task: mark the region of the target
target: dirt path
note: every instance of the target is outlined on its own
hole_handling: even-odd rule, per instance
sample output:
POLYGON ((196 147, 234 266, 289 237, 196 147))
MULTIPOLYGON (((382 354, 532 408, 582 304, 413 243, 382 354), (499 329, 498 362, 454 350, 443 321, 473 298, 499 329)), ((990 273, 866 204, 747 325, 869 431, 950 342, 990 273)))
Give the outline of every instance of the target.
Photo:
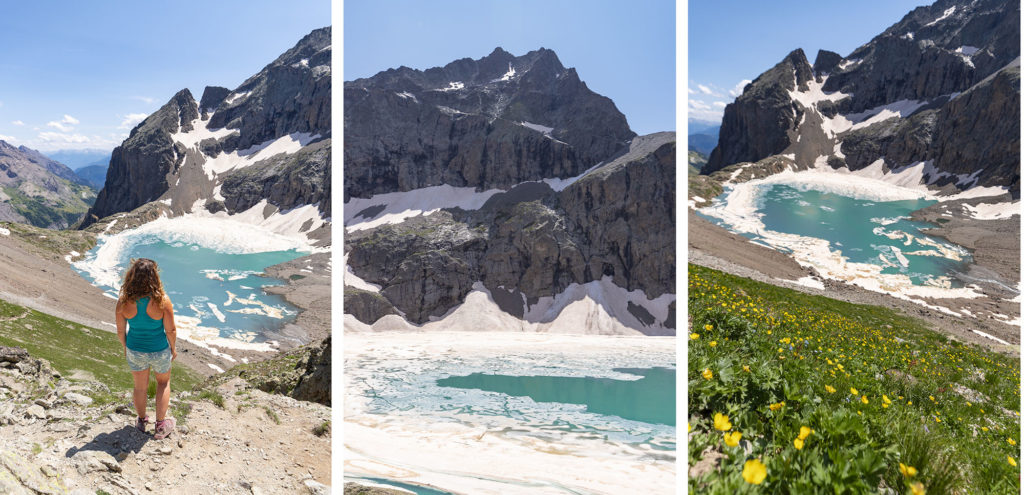
POLYGON ((331 481, 330 432, 318 435, 314 430, 330 419, 330 407, 244 388, 244 382, 236 378, 214 389, 224 401, 221 408, 210 400, 180 394, 173 397, 172 409, 182 415, 187 408, 192 410, 179 421, 179 431, 163 441, 152 439, 152 425, 146 435, 134 429, 134 413, 126 393, 112 404, 100 407, 86 405, 103 385, 60 380, 55 390, 41 395, 33 384, 41 381, 12 367, 0 371, 0 493, 98 493, 99 489, 111 494, 165 493, 184 494, 215 493, 234 494, 329 493, 331 481))

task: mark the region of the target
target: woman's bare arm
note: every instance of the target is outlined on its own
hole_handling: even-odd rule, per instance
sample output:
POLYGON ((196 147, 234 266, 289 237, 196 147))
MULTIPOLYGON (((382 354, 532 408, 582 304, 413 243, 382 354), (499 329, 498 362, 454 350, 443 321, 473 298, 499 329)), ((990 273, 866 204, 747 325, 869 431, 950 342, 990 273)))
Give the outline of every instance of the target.
POLYGON ((115 308, 115 318, 118 337, 122 345, 125 356, 126 354, 126 335, 127 321, 122 312, 123 308, 121 302, 118 302, 115 308))
POLYGON ((172 354, 172 360, 176 358, 177 354, 176 349, 176 326, 174 320, 173 306, 169 298, 165 296, 162 303, 163 319, 165 332, 172 354))

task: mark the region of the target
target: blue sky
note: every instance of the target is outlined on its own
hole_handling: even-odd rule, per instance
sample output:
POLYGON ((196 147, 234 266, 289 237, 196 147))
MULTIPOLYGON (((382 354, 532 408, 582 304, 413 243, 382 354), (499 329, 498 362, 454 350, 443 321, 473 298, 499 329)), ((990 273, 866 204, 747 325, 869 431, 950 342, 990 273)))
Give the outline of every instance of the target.
POLYGON ((198 100, 206 84, 235 88, 315 28, 331 25, 330 0, 306 0, 287 2, 264 0, 150 2, 125 0, 90 2, 68 0, 48 2, 5 2, 0 22, 0 46, 4 47, 0 60, 0 139, 46 151, 61 149, 112 149, 124 139, 132 126, 167 102, 180 89, 189 88, 198 100))
POLYGON ((742 90, 742 86, 783 59, 793 49, 802 48, 812 64, 819 49, 831 50, 845 56, 883 31, 916 7, 931 4, 928 0, 863 0, 855 2, 822 1, 690 0, 688 10, 689 21, 688 48, 688 118, 705 121, 720 121, 725 104, 732 102, 742 90))
POLYGON ((498 45, 516 56, 541 47, 553 49, 565 67, 575 67, 580 77, 590 89, 613 100, 634 131, 641 134, 675 129, 675 0, 616 1, 536 0, 501 1, 497 0, 396 1, 348 0, 344 4, 344 80, 351 80, 403 65, 422 70, 466 57, 477 59, 487 55, 498 45))

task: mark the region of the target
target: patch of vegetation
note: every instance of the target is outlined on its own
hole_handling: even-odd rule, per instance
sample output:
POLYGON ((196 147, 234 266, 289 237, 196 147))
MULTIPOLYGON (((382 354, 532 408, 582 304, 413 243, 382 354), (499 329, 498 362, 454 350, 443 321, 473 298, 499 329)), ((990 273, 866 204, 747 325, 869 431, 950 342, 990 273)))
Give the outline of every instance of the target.
POLYGON ((330 433, 331 428, 331 424, 330 420, 324 420, 321 424, 314 427, 312 431, 317 437, 323 436, 330 433))
POLYGON ((225 404, 223 396, 221 394, 209 389, 204 389, 199 392, 198 397, 201 400, 208 400, 221 409, 225 409, 225 404))
POLYGON ((74 250, 83 255, 96 246, 96 235, 91 232, 72 230, 54 230, 21 223, 5 222, 0 222, 0 226, 10 231, 10 235, 25 241, 29 248, 33 248, 37 253, 51 257, 55 255, 62 257, 74 250))
POLYGON ((43 449, 41 445, 37 443, 33 443, 32 446, 32 453, 33 455, 37 455, 41 453, 43 449))
POLYGON ((699 175, 703 167, 708 162, 708 157, 696 150, 688 150, 688 175, 699 175))
POLYGON ((170 409, 170 415, 176 419, 179 424, 186 424, 188 416, 192 410, 192 405, 190 402, 182 401, 178 401, 171 404, 170 409))
POLYGON ((275 424, 280 425, 281 421, 279 415, 273 409, 268 406, 264 406, 263 408, 268 418, 270 418, 275 424))
POLYGON ((689 306, 692 324, 688 345, 689 464, 702 466, 689 481, 690 493, 872 493, 891 490, 897 493, 1019 493, 1020 359, 953 341, 931 330, 925 323, 886 308, 853 304, 764 284, 698 266, 689 265, 689 306))
MULTIPOLYGON (((54 368, 67 378, 78 372, 89 376, 113 390, 132 390, 133 380, 124 357, 123 349, 115 333, 88 327, 0 300, 0 345, 21 347, 26 349, 31 356, 49 361, 54 368)), ((200 377, 195 372, 183 366, 172 366, 172 384, 181 391, 190 388, 200 381, 200 377)), ((117 400, 97 393, 93 400, 117 400)))
POLYGON ((721 184, 716 180, 708 176, 702 175, 690 175, 688 178, 688 190, 689 197, 697 196, 705 200, 703 203, 698 203, 697 206, 702 207, 710 204, 711 199, 720 195, 723 191, 721 184))
POLYGON ((289 280, 300 280, 306 278, 306 276, 305 275, 297 274, 293 274, 289 276, 289 280))

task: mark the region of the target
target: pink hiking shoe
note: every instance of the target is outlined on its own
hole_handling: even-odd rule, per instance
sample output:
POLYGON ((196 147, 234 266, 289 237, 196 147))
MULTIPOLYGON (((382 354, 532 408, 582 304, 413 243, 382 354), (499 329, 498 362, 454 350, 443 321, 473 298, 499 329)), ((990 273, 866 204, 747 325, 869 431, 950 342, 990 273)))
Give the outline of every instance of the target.
POLYGON ((146 428, 149 421, 149 417, 147 415, 145 418, 141 417, 137 418, 137 421, 135 426, 137 430, 144 433, 146 432, 146 428))
POLYGON ((167 418, 161 421, 157 421, 156 424, 154 434, 154 439, 159 440, 167 437, 174 431, 175 427, 175 420, 172 418, 167 418))

